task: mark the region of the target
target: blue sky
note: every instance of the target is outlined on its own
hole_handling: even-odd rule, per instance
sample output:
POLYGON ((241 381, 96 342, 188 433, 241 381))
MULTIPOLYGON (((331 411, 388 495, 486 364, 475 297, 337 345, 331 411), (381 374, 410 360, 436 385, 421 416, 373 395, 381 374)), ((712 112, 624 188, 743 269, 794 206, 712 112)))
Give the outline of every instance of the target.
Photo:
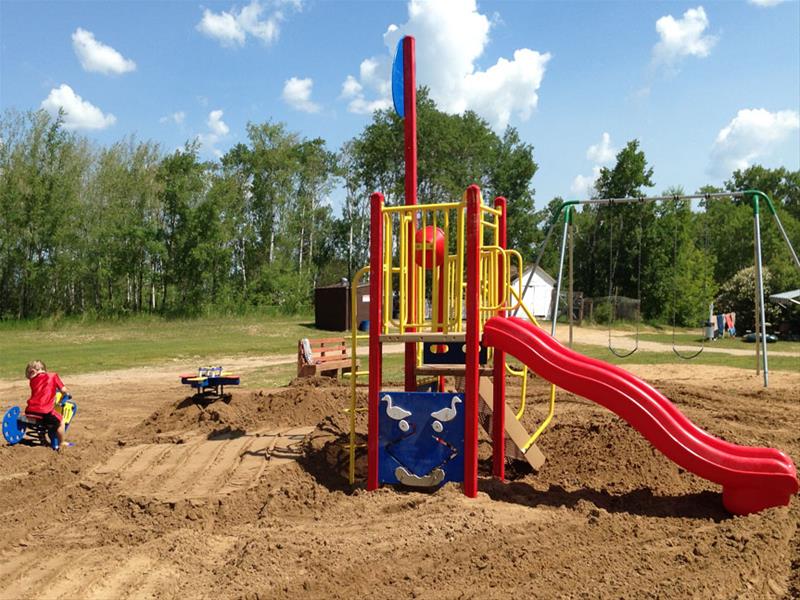
POLYGON ((612 166, 614 154, 631 139, 638 138, 655 173, 655 193, 680 184, 688 193, 705 184, 721 184, 734 169, 754 164, 800 170, 800 2, 768 0, 709 2, 608 1, 478 2, 471 0, 409 1, 266 0, 230 1, 58 2, 0 0, 0 108, 67 110, 66 125, 103 145, 130 135, 159 142, 167 152, 199 137, 207 159, 246 139, 247 122, 280 121, 305 137, 323 137, 333 150, 362 131, 376 107, 387 106, 389 67, 396 40, 405 33, 417 37, 418 83, 428 85, 440 107, 449 111, 476 110, 500 132, 507 123, 517 128, 524 142, 532 144, 540 168, 534 180, 538 208, 557 195, 567 198, 585 197, 599 166, 612 166))

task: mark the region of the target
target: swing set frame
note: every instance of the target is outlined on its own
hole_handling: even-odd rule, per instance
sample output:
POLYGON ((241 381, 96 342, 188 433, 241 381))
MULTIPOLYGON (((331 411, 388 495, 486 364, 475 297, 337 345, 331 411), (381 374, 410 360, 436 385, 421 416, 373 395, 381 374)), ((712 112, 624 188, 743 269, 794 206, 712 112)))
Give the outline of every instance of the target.
POLYGON ((754 245, 754 259, 756 271, 756 292, 755 297, 756 330, 761 330, 761 335, 756 337, 756 374, 763 367, 764 387, 768 387, 769 381, 768 354, 766 343, 766 327, 760 214, 762 202, 767 206, 791 254, 794 263, 800 270, 800 260, 784 228, 769 196, 759 190, 746 190, 737 192, 725 192, 701 194, 652 196, 648 197, 596 198, 566 201, 559 205, 552 217, 545 237, 529 275, 523 286, 523 297, 527 290, 540 263, 548 243, 563 213, 563 227, 551 330, 551 335, 555 335, 558 303, 563 279, 567 240, 570 240, 570 269, 569 280, 570 292, 568 296, 569 337, 572 342, 573 315, 572 296, 573 275, 572 267, 572 214, 575 207, 585 205, 606 205, 657 202, 678 202, 686 200, 704 200, 709 201, 736 198, 750 199, 753 211, 754 245))

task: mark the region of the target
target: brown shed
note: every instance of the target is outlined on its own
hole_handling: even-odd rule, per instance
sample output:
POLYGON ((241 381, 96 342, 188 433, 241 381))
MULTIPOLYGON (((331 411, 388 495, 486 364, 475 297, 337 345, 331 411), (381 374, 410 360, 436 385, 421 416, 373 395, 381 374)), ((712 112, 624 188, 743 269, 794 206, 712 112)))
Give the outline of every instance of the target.
MULTIPOLYGON (((351 328, 350 293, 351 288, 349 284, 336 284, 329 286, 315 288, 314 300, 315 310, 315 324, 317 328, 334 331, 345 331, 351 328)), ((356 327, 360 323, 369 319, 369 284, 358 285, 357 302, 357 312, 355 321, 356 327)))

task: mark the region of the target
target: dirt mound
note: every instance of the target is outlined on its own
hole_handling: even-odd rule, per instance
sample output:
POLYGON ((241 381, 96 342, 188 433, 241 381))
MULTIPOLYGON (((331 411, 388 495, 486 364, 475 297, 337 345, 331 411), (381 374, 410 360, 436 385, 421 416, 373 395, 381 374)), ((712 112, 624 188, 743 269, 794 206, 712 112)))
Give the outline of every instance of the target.
POLYGON ((145 443, 180 442, 185 440, 187 434, 201 433, 211 438, 227 435, 238 435, 266 427, 313 425, 331 415, 343 414, 350 401, 350 387, 330 378, 319 377, 294 380, 290 386, 274 392, 256 391, 237 391, 223 398, 212 401, 198 399, 192 396, 184 398, 154 412, 141 423, 130 430, 122 438, 125 443, 145 443))

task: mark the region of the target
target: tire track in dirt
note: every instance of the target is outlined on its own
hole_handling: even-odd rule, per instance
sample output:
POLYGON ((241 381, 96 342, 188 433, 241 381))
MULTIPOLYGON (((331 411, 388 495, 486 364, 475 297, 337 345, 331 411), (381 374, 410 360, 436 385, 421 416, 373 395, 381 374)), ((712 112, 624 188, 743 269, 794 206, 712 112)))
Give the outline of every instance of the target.
MULTIPOLYGON (((157 534, 144 542, 116 518, 93 513, 91 518, 32 528, 24 537, 0 553, 0 600, 55 599, 161 598, 179 596, 184 585, 200 585, 195 567, 204 562, 206 571, 221 559, 236 540, 231 536, 213 536, 181 529, 157 534), (189 573, 184 566, 194 565, 189 573)), ((300 446, 314 427, 282 427, 210 440, 198 433, 182 437, 184 443, 151 443, 119 448, 82 477, 80 487, 95 501, 111 494, 129 498, 142 497, 172 505, 175 501, 227 496, 248 490, 259 484, 267 470, 277 465, 293 462, 298 456, 300 446)))
MULTIPOLYGON (((203 556, 196 555, 198 543, 193 532, 172 532, 133 548, 99 543, 88 549, 53 549, 50 557, 41 560, 47 541, 40 537, 38 545, 29 547, 0 564, 0 600, 50 599, 67 600, 78 598, 100 600, 132 598, 152 598, 175 597, 179 595, 181 570, 172 560, 165 560, 165 553, 170 555, 176 547, 184 559, 194 555, 194 564, 209 566, 219 562, 235 543, 235 538, 211 535, 201 541, 203 556)), ((71 538, 73 543, 87 535, 82 525, 76 524, 65 532, 68 543, 71 538)), ((88 533, 88 537, 97 537, 98 531, 88 533)))
MULTIPOLYGON (((64 562, 63 555, 53 555, 44 559, 36 553, 26 552, 9 558, 0 567, 0 579, 3 583, 3 589, 0 589, 0 598, 17 599, 34 598, 39 596, 34 590, 38 587, 48 589, 66 573, 67 568, 64 562)), ((57 597, 55 594, 49 597, 57 597)))
POLYGON ((84 566, 81 570, 84 576, 78 579, 78 586, 63 585, 58 597, 65 599, 78 596, 93 600, 102 600, 110 598, 152 598, 175 595, 176 589, 174 569, 158 562, 155 558, 141 554, 135 554, 130 557, 117 557, 110 563, 101 556, 95 556, 94 564, 84 566))
POLYGON ((297 453, 297 446, 314 427, 297 427, 270 430, 220 439, 195 439, 179 444, 142 444, 121 449, 105 463, 91 470, 87 477, 91 483, 105 483, 118 494, 132 497, 143 496, 165 501, 224 496, 256 485, 267 468, 293 459, 297 453))

